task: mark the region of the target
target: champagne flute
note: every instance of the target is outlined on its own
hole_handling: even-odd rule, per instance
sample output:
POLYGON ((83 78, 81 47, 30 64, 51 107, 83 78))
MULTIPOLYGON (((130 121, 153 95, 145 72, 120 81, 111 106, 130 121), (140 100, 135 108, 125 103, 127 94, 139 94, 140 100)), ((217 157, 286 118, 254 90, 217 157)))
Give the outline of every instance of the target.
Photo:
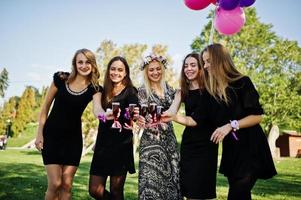
POLYGON ((118 116, 120 107, 120 103, 118 102, 112 102, 112 110, 114 118, 114 121, 112 125, 112 128, 119 128, 118 125, 118 116))
POLYGON ((148 112, 148 105, 146 104, 141 104, 141 106, 140 115, 145 118, 148 112))
POLYGON ((148 109, 149 109, 149 113, 151 114, 153 122, 154 124, 156 121, 156 110, 157 104, 155 103, 150 103, 148 109))
POLYGON ((134 116, 134 113, 135 115, 134 110, 136 106, 136 104, 129 104, 129 108, 130 122, 130 126, 134 125, 133 124, 133 120, 134 116))
POLYGON ((163 106, 157 106, 156 109, 156 121, 159 122, 160 122, 163 109, 163 106))

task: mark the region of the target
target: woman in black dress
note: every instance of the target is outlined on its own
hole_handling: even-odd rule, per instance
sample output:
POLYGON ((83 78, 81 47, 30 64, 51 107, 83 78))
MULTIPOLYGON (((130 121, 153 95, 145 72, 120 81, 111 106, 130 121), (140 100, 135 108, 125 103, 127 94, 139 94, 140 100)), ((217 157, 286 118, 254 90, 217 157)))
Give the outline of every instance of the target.
POLYGON ((67 77, 63 77, 67 75, 59 72, 53 75, 53 82, 50 86, 44 103, 42 107, 39 119, 39 125, 35 144, 37 149, 42 152, 43 161, 47 172, 48 183, 48 187, 46 192, 45 199, 71 199, 71 192, 73 179, 80 161, 82 150, 81 116, 88 103, 93 99, 94 104, 94 114, 96 115, 101 111, 101 107, 99 103, 101 95, 100 94, 101 88, 98 84, 99 73, 94 54, 90 50, 84 49, 80 49, 75 54, 72 61, 72 69, 71 74, 67 77), (49 115, 48 114, 51 105, 54 100, 53 106, 49 115))
POLYGON ((106 110, 112 108, 112 103, 118 102, 120 106, 120 116, 118 120, 120 123, 119 126, 112 127, 113 122, 100 120, 95 148, 90 170, 89 194, 96 199, 109 199, 120 200, 124 199, 123 189, 127 173, 135 173, 132 137, 133 137, 132 130, 126 128, 121 126, 120 125, 129 124, 129 119, 126 118, 125 111, 129 104, 138 104, 137 91, 134 87, 130 78, 130 73, 128 63, 123 57, 118 56, 111 59, 108 65, 104 81, 104 90, 101 99, 102 107, 106 110), (105 189, 107 178, 110 175, 110 193, 105 189))
POLYGON ((223 141, 223 149, 222 158, 220 166, 220 173, 224 174, 228 179, 229 187, 228 200, 233 200, 242 199, 246 200, 251 199, 251 191, 257 179, 267 179, 272 177, 277 174, 271 155, 267 140, 265 135, 259 124, 262 118, 263 110, 259 103, 259 96, 249 77, 242 75, 235 67, 228 51, 220 44, 212 44, 205 48, 201 55, 201 61, 204 67, 203 75, 206 88, 209 94, 204 103, 202 114, 208 116, 208 123, 211 123, 215 128, 211 137, 211 141, 218 143, 223 141))
POLYGON ((163 115, 163 119, 168 121, 172 119, 186 126, 183 134, 181 146, 180 176, 181 190, 183 195, 188 199, 209 199, 216 198, 216 179, 217 165, 218 145, 210 141, 210 137, 214 129, 202 116, 204 116, 200 109, 202 106, 205 90, 201 76, 201 65, 199 59, 199 55, 196 53, 191 53, 186 56, 183 62, 181 73, 181 95, 177 94, 174 102, 170 109, 163 115), (169 117, 171 113, 176 113, 178 109, 180 102, 184 102, 186 114, 185 120, 179 120, 177 115, 171 118, 169 117))

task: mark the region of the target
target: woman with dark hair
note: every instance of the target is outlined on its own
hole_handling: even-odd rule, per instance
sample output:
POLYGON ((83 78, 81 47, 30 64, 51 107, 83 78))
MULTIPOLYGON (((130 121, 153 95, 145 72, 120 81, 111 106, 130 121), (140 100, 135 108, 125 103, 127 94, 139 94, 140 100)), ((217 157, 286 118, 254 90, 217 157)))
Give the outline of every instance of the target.
MULTIPOLYGON (((126 178, 127 172, 131 173, 135 173, 132 138, 133 136, 132 130, 119 126, 111 127, 114 123, 111 121, 100 120, 95 148, 90 170, 89 194, 96 199, 109 199, 120 200, 124 199, 123 189, 126 178), (107 178, 110 175, 110 192, 105 189, 107 178)), ((122 57, 118 56, 113 58, 112 58, 108 64, 104 80, 104 89, 101 98, 102 107, 106 110, 112 108, 112 104, 119 104, 120 111, 119 125, 129 123, 129 122, 125 115, 125 111, 129 104, 138 104, 137 91, 133 86, 130 76, 130 70, 127 61, 122 57)))
POLYGON ((75 54, 72 61, 72 69, 71 74, 58 72, 54 74, 52 83, 49 88, 43 105, 40 113, 39 122, 35 144, 37 149, 42 152, 43 162, 47 171, 48 185, 45 197, 46 200, 59 199, 71 199, 72 182, 80 161, 83 146, 82 142, 81 119, 82 114, 88 103, 93 99, 93 111, 96 117, 102 110, 100 104, 100 100, 102 89, 98 84, 99 73, 94 53, 87 49, 80 49, 75 54), (48 117, 48 115, 52 102, 53 106, 48 117))
POLYGON ((202 101, 197 109, 198 116, 185 117, 180 115, 172 116, 172 119, 180 123, 194 125, 200 125, 207 126, 211 133, 210 140, 215 143, 223 142, 223 152, 219 171, 227 177, 229 185, 228 200, 236 200, 238 199, 251 200, 251 191, 258 178, 263 179, 267 179, 272 177, 277 174, 272 158, 266 137, 259 124, 262 118, 263 110, 259 102, 259 96, 254 86, 249 77, 242 75, 236 68, 227 49, 220 44, 213 44, 206 47, 201 53, 202 75, 206 92, 203 93, 202 101))
POLYGON ((202 106, 205 90, 201 74, 201 65, 199 59, 199 54, 195 53, 191 53, 186 56, 183 62, 181 73, 180 86, 181 84, 181 95, 177 95, 170 109, 163 114, 163 120, 169 121, 173 120, 181 124, 186 126, 182 138, 181 146, 180 177, 182 195, 188 199, 211 199, 216 198, 216 179, 217 165, 218 145, 217 145, 210 141, 210 137, 214 129, 208 123, 199 123, 199 118, 204 115, 198 109, 202 106), (172 118, 168 118, 177 113, 180 102, 183 102, 185 106, 186 118, 193 120, 188 120, 178 121, 176 116, 172 118))

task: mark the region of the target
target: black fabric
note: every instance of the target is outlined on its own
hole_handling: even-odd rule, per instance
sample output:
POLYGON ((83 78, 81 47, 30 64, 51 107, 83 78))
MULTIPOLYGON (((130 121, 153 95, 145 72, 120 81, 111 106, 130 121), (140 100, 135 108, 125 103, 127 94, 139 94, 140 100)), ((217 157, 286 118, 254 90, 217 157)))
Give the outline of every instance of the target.
POLYGON ((209 199, 216 198, 216 182, 217 164, 218 146, 210 141, 210 136, 214 130, 212 125, 207 116, 207 107, 202 106, 208 95, 205 97, 204 91, 196 90, 190 90, 184 101, 185 105, 186 116, 190 116, 199 124, 195 127, 186 127, 183 134, 181 146, 180 176, 182 193, 186 198, 201 199, 209 199))
MULTIPOLYGON (((93 95, 97 92, 91 83, 82 94, 78 95, 72 94, 68 92, 67 87, 65 80, 60 77, 60 71, 54 74, 53 79, 54 83, 58 90, 55 96, 54 103, 50 113, 45 123, 43 131, 44 140, 44 144, 42 152, 43 159, 44 165, 51 164, 57 164, 78 166, 80 161, 82 150, 82 144, 83 146, 82 137, 81 120, 81 116, 88 103, 92 100, 93 95)), ((102 87, 100 87, 98 91, 102 92, 102 87)))
MULTIPOLYGON (((256 125, 251 127, 239 129, 236 134, 239 140, 235 140, 232 134, 228 134, 223 141, 223 152, 219 171, 226 176, 237 177, 244 177, 250 174, 254 174, 257 178, 264 179, 270 178, 277 174, 272 158, 266 137, 260 125, 256 125)), ((231 120, 238 120, 252 114, 258 115, 263 114, 263 110, 260 105, 259 100, 259 96, 249 77, 242 77, 242 78, 230 84, 227 89, 227 93, 230 100, 229 104, 227 105, 216 100, 209 95, 205 100, 202 105, 206 107, 208 113, 204 113, 215 129, 227 123, 231 120)))
MULTIPOLYGON (((113 120, 104 123, 101 121, 99 122, 98 133, 93 157, 91 165, 90 174, 98 176, 117 176, 126 174, 127 172, 131 173, 135 173, 132 139, 133 135, 131 130, 127 130, 123 128, 121 132, 119 132, 119 129, 115 129, 111 128, 112 126, 113 120)), ((125 110, 129 105, 133 103, 138 105, 137 89, 133 88, 125 88, 121 93, 113 98, 113 102, 119 102, 121 111, 118 121, 123 125, 130 122, 124 117, 125 110)), ((112 107, 111 103, 104 109, 112 107)))
POLYGON ((242 178, 240 178, 228 177, 229 188, 227 200, 251 200, 251 191, 255 184, 257 179, 255 176, 249 175, 242 178))

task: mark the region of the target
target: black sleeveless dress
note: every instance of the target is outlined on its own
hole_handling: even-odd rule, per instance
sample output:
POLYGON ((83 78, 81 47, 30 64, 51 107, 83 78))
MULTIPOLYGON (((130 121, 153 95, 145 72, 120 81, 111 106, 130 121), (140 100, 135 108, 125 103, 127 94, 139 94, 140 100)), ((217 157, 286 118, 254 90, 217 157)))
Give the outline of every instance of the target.
MULTIPOLYGON (((44 140, 44 144, 42 154, 44 165, 53 164, 78 166, 81 158, 83 143, 82 139, 81 116, 88 103, 92 100, 93 96, 97 91, 91 84, 85 89, 80 92, 75 92, 71 91, 68 85, 64 80, 60 78, 60 73, 58 72, 53 75, 53 81, 58 90, 55 96, 53 106, 44 126, 43 132, 44 140)), ((102 91, 101 86, 98 91, 102 91)))

